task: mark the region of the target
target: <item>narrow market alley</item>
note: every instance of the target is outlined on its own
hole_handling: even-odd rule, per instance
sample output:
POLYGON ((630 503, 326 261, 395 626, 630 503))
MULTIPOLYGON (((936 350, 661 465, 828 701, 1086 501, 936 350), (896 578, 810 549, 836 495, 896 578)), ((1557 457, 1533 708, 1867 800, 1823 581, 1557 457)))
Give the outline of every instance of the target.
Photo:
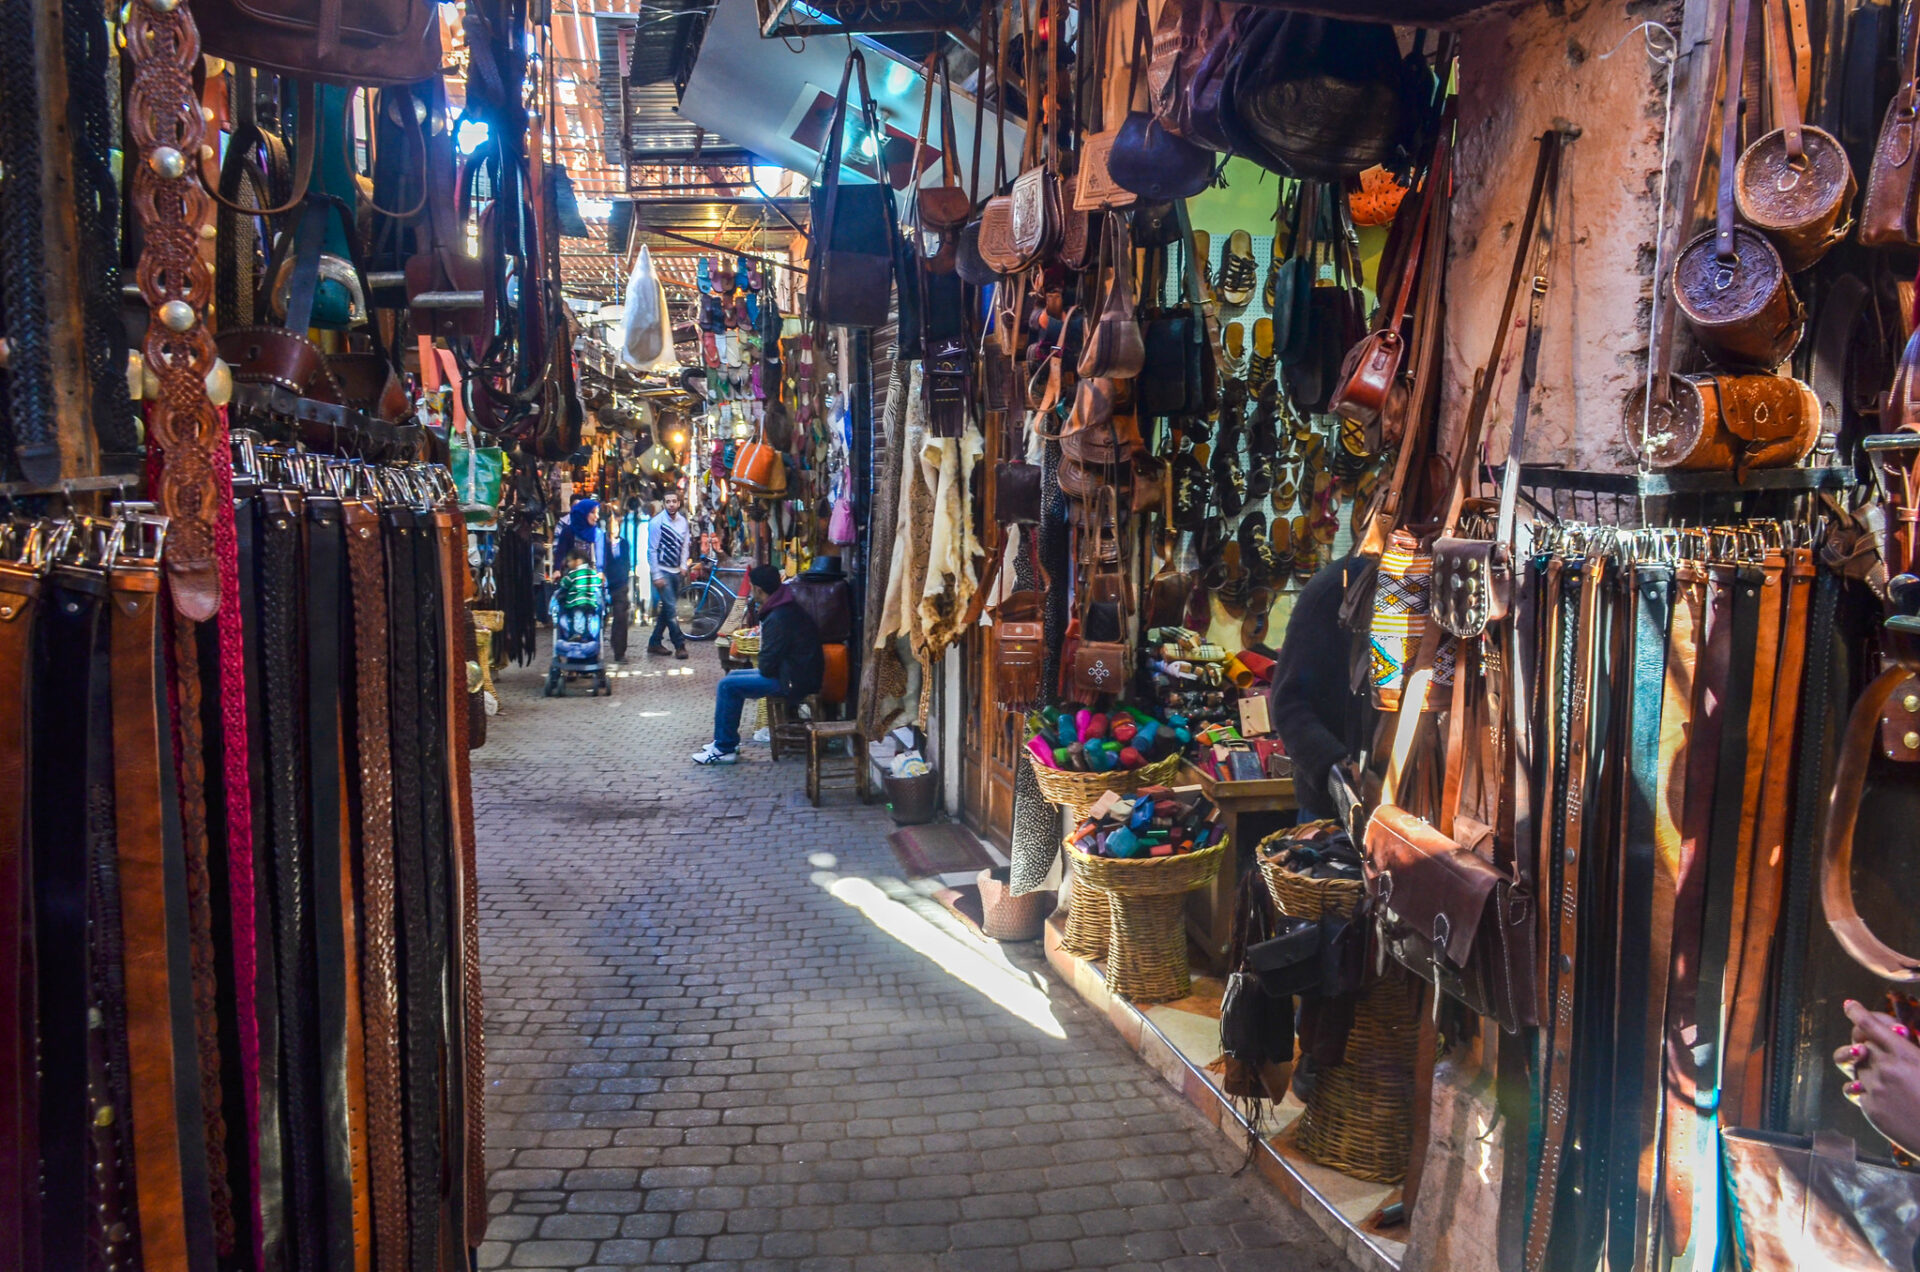
POLYGON ((487 1141, 493 1217, 478 1257, 481 1268, 776 1268, 823 1272, 1040 1272, 1047 1269, 1296 1270, 1345 1266, 1333 1246, 1250 1171, 1236 1177, 1239 1155, 1046 968, 1038 947, 984 945, 907 887, 884 839, 891 824, 880 806, 807 805, 800 761, 771 764, 766 747, 748 744, 735 768, 696 768, 687 758, 709 735, 716 662, 704 646, 689 664, 645 657, 637 652, 610 698, 541 699, 538 666, 501 675, 502 710, 474 758, 488 1053, 487 1141))

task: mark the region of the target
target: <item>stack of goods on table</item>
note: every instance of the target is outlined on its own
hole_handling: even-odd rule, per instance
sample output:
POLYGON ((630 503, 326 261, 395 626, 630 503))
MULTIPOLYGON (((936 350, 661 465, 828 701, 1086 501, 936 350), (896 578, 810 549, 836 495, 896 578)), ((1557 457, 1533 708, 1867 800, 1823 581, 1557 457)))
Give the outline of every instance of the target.
POLYGON ((1066 842, 1079 887, 1099 888, 1107 902, 1109 928, 1106 949, 1106 977, 1112 992, 1136 1002, 1161 1002, 1187 996, 1191 987, 1185 916, 1185 893, 1210 884, 1224 856, 1226 833, 1217 808, 1197 786, 1147 785, 1131 797, 1110 791, 1094 802, 1066 842))
POLYGON ((1112 858, 1164 857, 1197 851, 1224 840, 1225 831, 1216 808, 1202 793, 1199 786, 1149 786, 1129 797, 1110 792, 1094 803, 1071 836, 1075 848, 1083 853, 1112 858))
POLYGON ((1142 670, 1152 683, 1156 703, 1166 712, 1176 713, 1194 724, 1233 720, 1235 711, 1227 671, 1230 655, 1224 647, 1207 641, 1198 633, 1181 627, 1157 627, 1148 631, 1142 653, 1142 670))

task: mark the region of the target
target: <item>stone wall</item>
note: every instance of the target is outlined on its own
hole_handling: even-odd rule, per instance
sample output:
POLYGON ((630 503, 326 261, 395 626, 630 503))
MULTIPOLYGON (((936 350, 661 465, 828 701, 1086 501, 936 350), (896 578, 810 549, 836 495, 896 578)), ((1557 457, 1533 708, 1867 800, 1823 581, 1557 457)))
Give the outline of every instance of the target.
MULTIPOLYGON (((1650 58, 1643 22, 1656 19, 1680 34, 1681 0, 1651 3, 1540 4, 1488 15, 1462 31, 1460 130, 1452 226, 1443 429, 1450 442, 1462 422, 1476 371, 1489 355, 1537 155, 1536 138, 1560 119, 1582 130, 1569 151, 1541 359, 1526 447, 1528 461, 1616 471, 1634 467, 1621 428, 1622 402, 1645 375, 1667 72, 1650 58)), ((1504 457, 1523 342, 1518 326, 1510 331, 1484 453, 1497 462, 1504 457)))

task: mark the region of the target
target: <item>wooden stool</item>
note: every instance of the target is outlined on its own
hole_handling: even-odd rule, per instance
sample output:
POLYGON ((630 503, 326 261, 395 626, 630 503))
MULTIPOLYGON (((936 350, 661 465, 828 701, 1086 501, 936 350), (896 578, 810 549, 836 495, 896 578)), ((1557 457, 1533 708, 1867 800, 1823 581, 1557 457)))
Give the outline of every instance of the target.
MULTIPOLYGON (((793 718, 786 698, 770 694, 764 701, 770 738, 771 758, 777 762, 787 753, 804 754, 808 751, 808 721, 793 718)), ((811 720, 819 721, 824 712, 818 695, 810 695, 803 701, 811 720)))
POLYGON ((868 759, 863 738, 857 721, 826 721, 814 720, 805 726, 808 738, 808 764, 807 793, 810 801, 816 808, 820 804, 822 789, 830 785, 834 789, 852 789, 861 803, 866 803, 869 797, 868 759), (825 754, 828 747, 835 739, 848 738, 850 755, 844 757, 825 754))

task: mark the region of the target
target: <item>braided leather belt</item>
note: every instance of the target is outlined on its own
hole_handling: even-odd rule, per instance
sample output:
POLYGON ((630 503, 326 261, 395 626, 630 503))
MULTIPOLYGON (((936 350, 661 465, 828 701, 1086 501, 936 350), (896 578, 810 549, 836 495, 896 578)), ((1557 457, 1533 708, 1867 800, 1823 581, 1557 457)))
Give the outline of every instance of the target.
POLYGON ((38 1219, 34 1168, 39 1152, 36 1130, 38 1086, 30 1023, 33 1015, 32 965, 29 953, 30 844, 28 739, 30 722, 35 718, 34 635, 42 599, 42 581, 33 566, 0 559, 0 693, 18 704, 16 711, 0 712, 0 1266, 22 1268, 38 1265, 38 1219))
MULTIPOLYGON (((442 1133, 439 1087, 442 973, 444 969, 444 915, 437 926, 433 918, 436 877, 427 840, 429 823, 444 815, 437 788, 429 791, 429 780, 440 754, 437 744, 430 763, 427 740, 434 734, 433 608, 431 591, 427 592, 423 623, 422 589, 432 587, 433 552, 412 508, 394 507, 384 512, 389 572, 394 782, 397 789, 417 793, 417 797, 396 801, 394 856, 401 932, 401 1018, 405 1092, 409 1267, 438 1268, 442 1133), (430 574, 424 583, 419 577, 423 563, 430 574), (443 937, 436 949, 435 931, 443 937)), ((444 849, 444 833, 436 841, 444 849)))
POLYGON ((394 804, 391 772, 387 580, 377 506, 350 499, 342 506, 353 607, 353 645, 355 672, 353 754, 347 771, 358 775, 359 837, 363 898, 361 985, 374 1252, 380 1272, 406 1272, 408 1245, 406 1176, 395 927, 394 804))
POLYGON ((315 1173, 322 1156, 313 920, 305 820, 308 810, 301 646, 303 589, 301 585, 303 496, 294 490, 268 489, 261 493, 261 638, 266 710, 268 827, 274 884, 271 930, 275 947, 280 1098, 284 1137, 285 1234, 293 1268, 303 1271, 325 1267, 322 1252, 325 1219, 321 1181, 315 1173))

